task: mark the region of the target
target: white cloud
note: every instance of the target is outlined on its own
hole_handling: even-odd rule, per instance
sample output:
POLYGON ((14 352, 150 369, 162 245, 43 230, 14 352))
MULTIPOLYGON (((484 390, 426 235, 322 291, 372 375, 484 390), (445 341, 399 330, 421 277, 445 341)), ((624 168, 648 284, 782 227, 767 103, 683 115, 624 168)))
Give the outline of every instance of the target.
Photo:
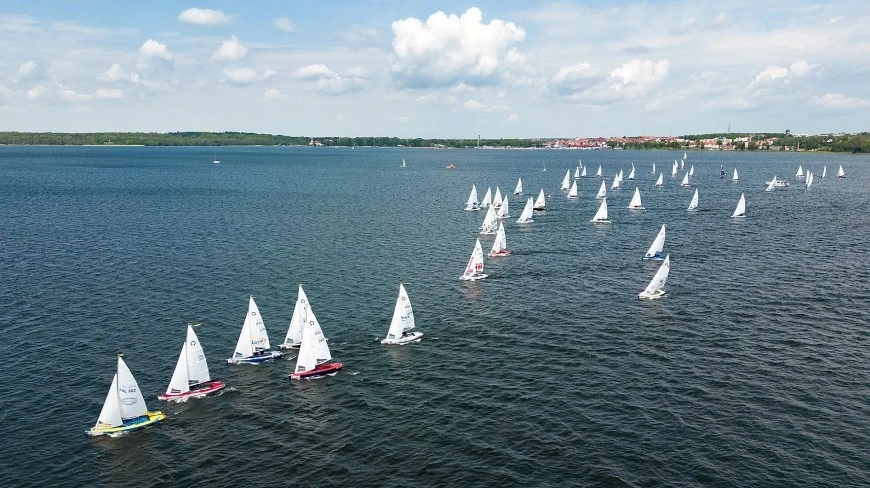
POLYGON ((140 75, 136 73, 127 73, 120 64, 114 63, 109 69, 100 74, 97 78, 102 81, 115 82, 138 83, 142 81, 140 75))
POLYGON ((438 98, 436 94, 431 92, 424 95, 418 96, 416 99, 417 102, 425 103, 434 102, 438 100, 438 98))
POLYGON ((98 99, 112 100, 124 98, 124 91, 120 89, 110 89, 100 88, 95 91, 94 97, 98 99))
POLYGON ((503 124, 514 123, 518 121, 519 119, 518 115, 515 113, 511 113, 509 116, 504 119, 501 123, 503 124))
POLYGON ((64 100, 72 102, 79 101, 88 100, 94 97, 91 95, 80 93, 73 89, 65 88, 61 88, 61 95, 64 100))
POLYGON ((212 55, 211 59, 221 61, 234 60, 238 60, 244 57, 248 51, 248 47, 240 43, 238 38, 233 34, 230 39, 223 41, 221 45, 212 55))
POLYGON ((836 111, 845 111, 863 108, 870 106, 870 101, 860 98, 850 97, 837 93, 828 93, 820 97, 816 96, 809 99, 808 103, 825 110, 836 111))
POLYGON ((280 100, 286 98, 286 97, 280 90, 273 88, 266 90, 263 95, 263 100, 269 101, 273 101, 280 100))
POLYGON ((356 67, 349 68, 344 75, 339 74, 331 70, 326 66, 322 64, 312 64, 300 68, 295 71, 291 77, 294 79, 306 81, 313 81, 314 83, 305 88, 309 90, 315 90, 323 94, 330 95, 338 95, 361 90, 366 82, 366 78, 362 75, 363 71, 362 68, 356 67))
POLYGON ((755 85, 772 81, 785 77, 788 73, 788 69, 776 66, 771 65, 766 68, 759 73, 754 77, 753 83, 755 85))
POLYGON ((314 64, 310 65, 304 66, 295 71, 292 76, 294 79, 305 80, 314 80, 326 77, 330 77, 335 75, 328 67, 322 64, 314 64))
POLYGON ((295 24, 291 18, 287 17, 280 17, 278 18, 274 18, 272 22, 273 26, 278 29, 285 32, 293 32, 295 29, 295 24))
POLYGON ((255 69, 249 68, 238 68, 240 69, 224 70, 225 81, 229 82, 229 83, 241 86, 249 85, 256 82, 266 80, 273 77, 277 72, 268 69, 258 73, 255 69))
POLYGON ((139 52, 142 57, 148 59, 160 59, 166 61, 170 61, 173 59, 173 55, 169 51, 166 44, 163 44, 150 38, 139 47, 139 52))
POLYGON ((814 70, 818 65, 812 65, 804 61, 797 61, 792 63, 789 69, 790 73, 797 77, 802 77, 814 70))
POLYGON ((390 71, 396 81, 407 87, 447 86, 459 83, 480 85, 494 82, 504 64, 502 52, 525 38, 525 30, 514 23, 496 19, 487 24, 482 23, 483 14, 479 8, 472 7, 460 16, 439 11, 429 16, 425 23, 416 18, 409 18, 392 22, 393 40, 393 53, 390 71))
POLYGON ((463 103, 462 108, 467 111, 476 111, 489 112, 499 110, 507 110, 510 108, 506 105, 496 104, 486 104, 475 99, 470 99, 463 103))
POLYGON ((20 64, 13 78, 16 82, 36 80, 42 78, 45 70, 45 67, 41 64, 33 60, 29 60, 21 64, 20 64))
POLYGON ((611 70, 608 77, 599 77, 587 62, 562 67, 553 79, 554 87, 557 93, 568 96, 572 101, 594 104, 601 104, 623 100, 632 100, 647 96, 650 91, 663 82, 670 72, 670 62, 666 59, 657 61, 633 59, 611 70))
POLYGON ((625 63, 620 67, 615 69, 610 72, 611 78, 619 80, 623 86, 627 86, 632 85, 644 87, 657 84, 661 82, 668 76, 670 64, 667 59, 658 61, 656 64, 649 60, 642 61, 638 59, 634 59, 625 63))
POLYGON ((33 100, 39 99, 49 90, 45 86, 41 85, 35 85, 26 92, 27 98, 33 100))
POLYGON ((178 20, 186 24, 212 26, 228 24, 231 20, 231 17, 219 10, 194 8, 190 8, 181 12, 178 17, 178 20))

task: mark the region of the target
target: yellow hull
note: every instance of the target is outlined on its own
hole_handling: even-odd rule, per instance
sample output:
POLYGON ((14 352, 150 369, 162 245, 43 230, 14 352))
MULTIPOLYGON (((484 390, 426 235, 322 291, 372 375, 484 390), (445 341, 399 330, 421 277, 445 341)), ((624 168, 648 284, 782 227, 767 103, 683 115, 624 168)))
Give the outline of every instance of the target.
POLYGON ((103 435, 127 432, 137 430, 149 426, 165 419, 166 415, 161 411, 154 411, 152 412, 146 412, 145 417, 148 419, 143 419, 136 421, 133 423, 126 423, 120 426, 98 425, 89 429, 88 434, 96 436, 97 435, 103 435))

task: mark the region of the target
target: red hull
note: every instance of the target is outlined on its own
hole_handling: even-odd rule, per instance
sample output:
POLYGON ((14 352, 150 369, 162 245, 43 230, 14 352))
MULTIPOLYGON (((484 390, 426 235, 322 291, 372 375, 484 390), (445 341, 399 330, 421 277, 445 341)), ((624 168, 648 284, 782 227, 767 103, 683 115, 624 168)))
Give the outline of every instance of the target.
POLYGON ((162 400, 175 400, 189 398, 194 398, 203 397, 218 391, 225 387, 225 383, 218 380, 214 380, 209 382, 198 385, 196 389, 186 392, 178 394, 169 394, 165 393, 160 395, 158 398, 162 400))
POLYGON ((317 365, 314 370, 298 373, 293 373, 288 376, 292 379, 309 379, 336 373, 343 368, 343 364, 338 362, 334 363, 326 363, 317 365))

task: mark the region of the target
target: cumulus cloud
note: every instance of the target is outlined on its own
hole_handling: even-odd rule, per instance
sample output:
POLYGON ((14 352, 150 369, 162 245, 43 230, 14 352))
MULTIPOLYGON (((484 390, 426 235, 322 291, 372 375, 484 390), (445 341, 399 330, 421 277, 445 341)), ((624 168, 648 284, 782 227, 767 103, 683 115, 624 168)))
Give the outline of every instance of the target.
POLYGON ((483 16, 481 9, 472 7, 460 16, 439 11, 429 16, 425 23, 415 17, 392 22, 393 40, 393 52, 390 72, 397 82, 408 87, 447 86, 459 83, 464 83, 480 85, 494 82, 504 65, 504 57, 502 53, 525 38, 525 30, 514 23, 496 19, 487 24, 482 22, 483 16))
POLYGON ((809 99, 809 104, 825 110, 836 111, 844 111, 870 107, 870 101, 863 99, 854 97, 850 97, 837 93, 828 93, 822 96, 815 96, 809 99))
POLYGON ((136 73, 127 73, 120 64, 114 63, 109 69, 100 74, 97 78, 102 81, 115 82, 138 83, 141 81, 140 75, 136 73))
POLYGON ((273 101, 280 100, 286 98, 286 97, 280 90, 273 88, 266 90, 263 95, 263 100, 269 101, 273 101))
POLYGON ((812 65, 804 61, 797 61, 792 63, 789 69, 790 73, 797 77, 801 77, 807 75, 817 67, 817 65, 812 65))
POLYGON ((194 8, 190 8, 181 12, 178 17, 178 20, 186 24, 210 26, 223 25, 228 24, 231 20, 230 16, 219 10, 194 8))
POLYGON ((229 83, 241 86, 249 85, 256 82, 266 80, 272 78, 277 74, 276 71, 268 69, 261 72, 259 72, 252 68, 238 68, 240 69, 224 70, 225 81, 229 83))
POLYGON ((142 57, 146 59, 160 59, 166 61, 170 61, 173 59, 173 55, 169 51, 166 44, 163 44, 150 38, 139 47, 139 52, 142 57))
POLYGON ((753 84, 756 85, 769 82, 783 78, 788 74, 788 70, 789 69, 771 65, 760 72, 754 77, 753 84))
POLYGON ((507 117, 501 121, 502 124, 506 124, 513 123, 517 122, 519 119, 518 115, 516 113, 512 113, 507 117))
POLYGON ((657 84, 661 82, 668 76, 670 64, 667 59, 659 61, 655 63, 649 60, 642 61, 638 59, 634 59, 611 71, 610 75, 612 79, 616 80, 624 86, 637 86, 644 87, 657 84))
POLYGON ((291 76, 293 79, 314 82, 306 87, 307 90, 315 90, 323 94, 332 95, 337 95, 361 90, 364 86, 366 79, 363 74, 364 70, 359 67, 350 67, 343 75, 332 71, 327 66, 320 64, 312 64, 297 69, 291 76))
POLYGON ((670 62, 666 59, 657 61, 633 59, 612 70, 605 76, 601 76, 587 63, 579 63, 562 67, 552 80, 556 92, 562 95, 566 95, 574 101, 596 104, 606 103, 621 100, 634 100, 645 96, 654 88, 663 82, 669 74, 670 62))
POLYGON ((26 95, 28 99, 33 100, 42 98, 44 94, 48 91, 48 88, 42 85, 36 85, 31 88, 27 90, 26 95))
POLYGON ((94 96, 96 99, 113 100, 120 99, 124 97, 124 91, 120 89, 110 89, 100 88, 95 91, 94 96))
POLYGON ((220 47, 213 53, 211 59, 221 61, 234 60, 238 60, 244 57, 248 51, 248 47, 239 42, 239 39, 234 35, 228 40, 223 41, 220 47))
POLYGON ((33 60, 29 60, 21 64, 20 64, 13 77, 13 81, 17 82, 38 80, 43 77, 45 69, 43 65, 33 60))
POLYGON ((274 27, 282 31, 287 32, 293 32, 295 29, 295 24, 291 18, 287 17, 281 17, 273 19, 272 23, 274 27))
POLYGON ((593 68, 591 64, 587 62, 579 62, 574 64, 562 66, 554 76, 551 81, 553 87, 557 93, 564 95, 580 92, 589 88, 595 84, 601 81, 601 75, 598 70, 593 68))
POLYGON ((310 65, 304 66, 295 71, 292 76, 293 78, 303 80, 315 80, 324 77, 330 77, 335 75, 327 66, 320 64, 314 64, 310 65))

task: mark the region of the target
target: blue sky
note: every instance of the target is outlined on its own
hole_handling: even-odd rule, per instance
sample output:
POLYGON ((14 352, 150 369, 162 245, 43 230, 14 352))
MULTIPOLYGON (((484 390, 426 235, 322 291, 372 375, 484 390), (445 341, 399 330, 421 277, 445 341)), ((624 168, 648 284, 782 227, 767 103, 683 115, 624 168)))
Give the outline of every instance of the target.
POLYGON ((0 130, 41 131, 129 131, 226 130, 298 135, 386 135, 402 137, 543 137, 661 135, 732 131, 853 132, 870 130, 870 6, 866 1, 823 2, 771 1, 754 4, 741 1, 593 2, 555 2, 305 1, 209 2, 7 1, 0 4, 0 130))

